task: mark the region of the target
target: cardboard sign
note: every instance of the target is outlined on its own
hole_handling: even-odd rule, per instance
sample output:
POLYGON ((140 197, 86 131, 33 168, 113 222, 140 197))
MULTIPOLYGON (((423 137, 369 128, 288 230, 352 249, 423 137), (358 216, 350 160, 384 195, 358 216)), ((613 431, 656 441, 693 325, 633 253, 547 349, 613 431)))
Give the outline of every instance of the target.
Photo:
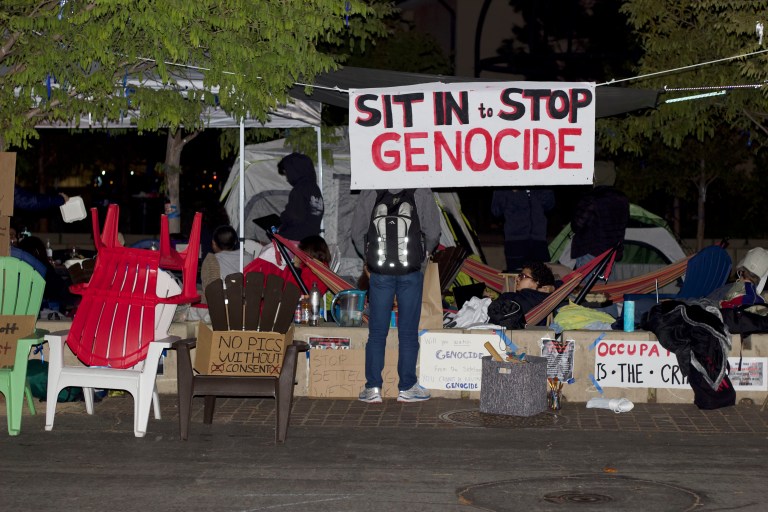
POLYGON ((584 82, 480 82, 447 84, 435 83, 386 88, 349 90, 349 127, 351 158, 351 189, 387 189, 394 183, 403 188, 423 188, 591 184, 594 170, 595 106, 595 84, 584 82))
POLYGON ((661 346, 657 341, 634 341, 610 340, 602 339, 595 348, 595 371, 594 376, 601 387, 671 388, 690 389, 687 378, 683 376, 675 355, 661 346))
POLYGON ((279 376, 282 367, 287 345, 293 342, 293 327, 285 334, 273 332, 249 331, 212 331, 208 325, 200 322, 194 365, 194 369, 204 375, 248 376, 279 376))
POLYGON ((766 374, 768 363, 768 358, 762 357, 744 357, 740 359, 739 357, 729 357, 730 369, 729 378, 731 379, 734 389, 738 391, 768 391, 768 375, 766 374))
MULTIPOLYGON (((365 385, 365 349, 335 350, 320 349, 312 348, 309 353, 308 396, 329 398, 338 397, 345 398, 356 397, 365 385)), ((396 397, 398 392, 397 351, 390 348, 385 353, 385 366, 382 375, 383 382, 382 391, 382 397, 396 397)))
POLYGON ((561 381, 567 381, 573 377, 575 342, 573 339, 563 340, 558 340, 546 338, 542 338, 540 344, 541 352, 541 356, 547 358, 547 378, 557 378, 561 381))
POLYGON ((16 156, 16 152, 0 152, 0 216, 12 216, 14 211, 14 194, 15 178, 16 156))
POLYGON ((18 340, 30 336, 34 333, 36 320, 36 316, 22 316, 0 315, 0 368, 13 368, 15 360, 18 340))
POLYGON ((6 216, 0 216, 0 256, 10 256, 10 217, 6 216))
POLYGON ((428 389, 462 391, 480 391, 482 376, 482 357, 489 354, 483 345, 489 341, 495 348, 500 347, 500 339, 498 334, 489 332, 483 333, 464 333, 428 332, 420 337, 420 353, 419 383, 428 389))

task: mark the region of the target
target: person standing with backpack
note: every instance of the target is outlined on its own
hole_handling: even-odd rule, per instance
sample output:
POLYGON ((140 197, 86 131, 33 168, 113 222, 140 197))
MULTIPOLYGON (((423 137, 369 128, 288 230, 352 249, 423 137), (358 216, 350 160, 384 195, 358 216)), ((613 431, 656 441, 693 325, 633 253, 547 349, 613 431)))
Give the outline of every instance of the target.
POLYGON ((365 386, 359 395, 359 400, 368 403, 381 403, 382 373, 384 366, 386 342, 395 297, 398 305, 398 402, 412 402, 428 400, 432 395, 417 382, 416 367, 419 349, 418 333, 423 285, 423 273, 428 257, 438 245, 440 234, 440 214, 431 189, 412 189, 363 190, 358 199, 351 227, 352 242, 363 256, 370 274, 369 296, 369 333, 365 351, 365 386))

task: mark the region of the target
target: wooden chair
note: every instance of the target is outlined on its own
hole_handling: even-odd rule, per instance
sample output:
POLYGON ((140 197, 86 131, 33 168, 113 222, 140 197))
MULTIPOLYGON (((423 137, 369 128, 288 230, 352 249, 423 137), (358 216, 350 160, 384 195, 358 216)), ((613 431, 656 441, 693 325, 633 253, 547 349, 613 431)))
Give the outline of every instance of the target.
MULTIPOLYGON (((0 315, 30 315, 37 318, 40 310, 45 284, 44 278, 27 263, 11 257, 0 257, 0 315)), ((43 336, 48 332, 44 330, 36 330, 31 333, 21 333, 25 336, 18 340, 13 368, 0 368, 0 392, 5 396, 8 428, 9 435, 18 435, 20 431, 23 406, 25 395, 30 413, 35 414, 34 401, 27 380, 27 363, 31 348, 35 345, 43 343, 43 336)))
MULTIPOLYGON (((287 347, 279 374, 267 376, 236 376, 195 374, 192 366, 191 351, 197 344, 197 339, 187 339, 173 344, 177 350, 177 368, 180 436, 183 440, 188 439, 193 396, 205 396, 203 423, 212 424, 216 396, 267 397, 276 399, 276 418, 275 439, 278 444, 286 439, 292 405, 298 354, 308 350, 308 343, 301 341, 295 341, 287 347)), ((280 276, 268 275, 265 282, 263 273, 249 272, 243 288, 243 274, 237 273, 210 284, 205 290, 213 331, 240 330, 286 332, 290 329, 300 297, 300 291, 294 283, 284 283, 280 276)))
POLYGON ((88 258, 74 263, 67 268, 72 284, 77 284, 88 283, 93 273, 95 265, 95 260, 92 258, 88 258))
POLYGON ((167 216, 161 217, 161 238, 159 251, 123 247, 117 240, 118 205, 109 205, 103 232, 100 236, 97 211, 92 209, 94 239, 98 254, 90 282, 74 285, 70 288, 83 296, 69 331, 61 331, 44 336, 50 345, 50 361, 47 392, 46 430, 52 430, 59 390, 71 386, 82 386, 88 414, 93 414, 93 392, 94 388, 126 390, 134 397, 134 435, 142 438, 146 432, 150 408, 154 402, 155 418, 161 418, 155 381, 160 355, 180 338, 167 335, 177 304, 197 301, 196 282, 200 232, 202 216, 196 213, 187 250, 179 254, 170 247, 167 216), (65 366, 64 361, 65 344, 85 366, 65 366), (164 269, 182 271, 182 287, 164 269))

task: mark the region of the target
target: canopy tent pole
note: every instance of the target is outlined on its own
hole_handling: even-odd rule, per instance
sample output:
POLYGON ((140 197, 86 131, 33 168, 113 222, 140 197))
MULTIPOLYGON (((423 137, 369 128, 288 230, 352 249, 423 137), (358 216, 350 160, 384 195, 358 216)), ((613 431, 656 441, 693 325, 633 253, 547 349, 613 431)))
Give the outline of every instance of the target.
MULTIPOLYGON (((322 143, 321 132, 321 126, 315 126, 314 128, 316 132, 317 144, 317 160, 318 164, 317 166, 319 183, 319 187, 322 193, 324 199, 326 196, 326 192, 324 188, 323 173, 322 143)), ((320 233, 324 238, 324 215, 321 220, 320 233)))
POLYGON ((239 250, 240 272, 243 273, 244 263, 244 246, 245 238, 244 215, 244 159, 245 133, 244 122, 241 118, 239 129, 240 158, 239 161, 239 202, 240 206, 239 211, 239 250))

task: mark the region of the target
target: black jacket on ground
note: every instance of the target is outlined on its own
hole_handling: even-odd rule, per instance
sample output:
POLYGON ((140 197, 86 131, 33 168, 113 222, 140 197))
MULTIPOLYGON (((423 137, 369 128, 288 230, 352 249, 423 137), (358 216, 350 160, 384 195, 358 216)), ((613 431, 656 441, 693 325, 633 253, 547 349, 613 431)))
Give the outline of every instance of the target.
POLYGON ((283 158, 279 165, 283 170, 288 181, 292 188, 285 209, 280 216, 281 224, 278 230, 279 234, 290 240, 299 241, 308 236, 320 234, 320 229, 324 211, 324 205, 322 193, 317 184, 317 179, 313 163, 308 156, 298 153, 292 153, 283 158))

